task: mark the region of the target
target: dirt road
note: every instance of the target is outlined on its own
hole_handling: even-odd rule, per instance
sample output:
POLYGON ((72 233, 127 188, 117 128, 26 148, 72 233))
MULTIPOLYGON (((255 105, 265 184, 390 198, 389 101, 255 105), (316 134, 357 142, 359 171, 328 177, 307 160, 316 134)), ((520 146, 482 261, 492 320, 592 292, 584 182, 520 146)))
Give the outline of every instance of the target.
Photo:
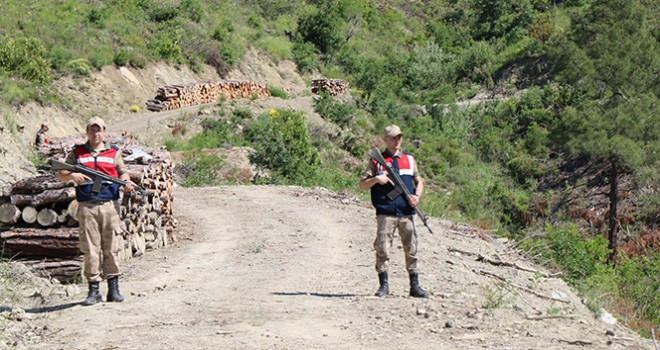
POLYGON ((410 298, 400 242, 396 240, 391 270, 391 295, 384 298, 373 297, 377 284, 372 246, 375 224, 372 210, 363 203, 325 190, 289 187, 237 186, 189 189, 177 188, 175 206, 181 231, 177 245, 146 254, 128 263, 121 281, 121 289, 127 301, 121 303, 104 303, 86 307, 76 304, 84 299, 86 287, 80 285, 81 293, 48 304, 40 314, 44 317, 33 321, 38 329, 28 342, 15 344, 17 348, 42 349, 399 349, 578 349, 580 344, 589 349, 653 349, 652 343, 619 326, 611 326, 595 319, 562 280, 523 270, 539 268, 517 258, 502 242, 484 240, 480 235, 445 221, 430 219, 435 235, 420 227, 421 284, 432 292, 429 300, 410 298), (494 264, 498 260, 514 262, 518 267, 494 264), (479 254, 491 261, 477 260, 479 254))

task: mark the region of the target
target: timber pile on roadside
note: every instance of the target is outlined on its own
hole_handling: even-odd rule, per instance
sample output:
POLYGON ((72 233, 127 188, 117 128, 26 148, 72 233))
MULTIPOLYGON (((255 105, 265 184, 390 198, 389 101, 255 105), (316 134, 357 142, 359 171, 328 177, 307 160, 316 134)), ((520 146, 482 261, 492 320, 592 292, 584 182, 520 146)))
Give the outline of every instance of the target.
POLYGON ((338 79, 332 79, 323 78, 319 79, 314 79, 312 82, 312 93, 316 94, 320 94, 321 92, 325 92, 331 95, 331 96, 335 96, 339 94, 348 93, 348 89, 349 85, 346 81, 338 79))
POLYGON ((255 96, 261 98, 270 96, 270 91, 267 85, 248 81, 226 80, 220 81, 210 81, 176 85, 169 85, 158 88, 156 98, 146 101, 147 109, 153 111, 165 111, 174 109, 202 104, 219 102, 223 97, 227 99, 244 98, 249 98, 255 96))
MULTIPOLYGON (((50 170, 41 175, 23 179, 10 186, 2 187, 0 194, 0 238, 4 255, 15 260, 22 260, 38 274, 64 281, 70 281, 81 272, 81 255, 78 249, 78 237, 77 202, 75 198, 75 188, 73 184, 60 182, 50 170)), ((137 193, 123 193, 119 201, 122 234, 124 241, 120 254, 122 261, 141 255, 148 249, 155 249, 167 245, 176 239, 175 233, 176 221, 173 216, 172 208, 174 183, 173 178, 174 163, 166 150, 142 148, 133 143, 133 138, 127 134, 109 134, 107 140, 121 148, 123 158, 132 181, 149 191, 148 196, 137 193)), ((62 160, 74 146, 85 142, 83 137, 68 137, 53 140, 38 151, 51 158, 62 160)))

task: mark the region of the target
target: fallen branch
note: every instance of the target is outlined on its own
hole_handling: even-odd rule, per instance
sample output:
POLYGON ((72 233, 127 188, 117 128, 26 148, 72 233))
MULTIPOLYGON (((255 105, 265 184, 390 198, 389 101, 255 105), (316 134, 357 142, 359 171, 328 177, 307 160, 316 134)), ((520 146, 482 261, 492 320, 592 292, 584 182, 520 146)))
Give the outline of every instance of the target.
POLYGON ((504 266, 513 267, 520 270, 534 273, 539 274, 544 277, 549 278, 554 277, 562 273, 550 274, 541 271, 526 267, 518 264, 495 259, 479 254, 477 261, 486 262, 498 266, 504 266))
POLYGON ((591 341, 579 340, 570 340, 564 339, 558 338, 560 339, 556 339, 560 342, 564 342, 573 345, 578 345, 582 346, 591 345, 592 343, 591 341))
POLYGON ((545 316, 526 316, 526 319, 531 320, 535 320, 554 319, 573 319, 577 316, 573 315, 547 315, 545 316))
POLYGON ((500 276, 494 273, 483 270, 481 270, 477 271, 481 274, 488 276, 494 277, 514 287, 522 290, 541 298, 547 299, 559 302, 570 304, 570 301, 559 299, 541 294, 534 291, 528 288, 521 286, 515 284, 510 282, 503 277, 500 276))
POLYGON ((473 256, 479 256, 479 254, 462 250, 461 249, 449 247, 449 248, 446 249, 450 252, 457 252, 464 255, 473 256))
POLYGON ((486 256, 479 253, 475 253, 455 248, 450 247, 446 249, 450 252, 457 252, 464 255, 477 257, 477 261, 490 263, 490 264, 498 266, 502 266, 513 267, 520 270, 528 272, 537 273, 544 277, 548 278, 555 277, 562 274, 560 273, 550 274, 514 263, 504 261, 486 256))

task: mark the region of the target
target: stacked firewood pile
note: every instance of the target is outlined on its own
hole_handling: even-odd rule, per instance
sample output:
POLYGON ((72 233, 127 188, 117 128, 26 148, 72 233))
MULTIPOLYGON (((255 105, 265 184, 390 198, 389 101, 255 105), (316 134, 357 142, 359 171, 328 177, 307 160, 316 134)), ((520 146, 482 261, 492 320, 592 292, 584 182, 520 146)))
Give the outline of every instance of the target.
MULTIPOLYGON (((0 239, 4 255, 23 261, 41 275, 71 282, 79 274, 82 264, 81 254, 78 249, 78 224, 77 211, 78 203, 75 198, 75 188, 73 184, 60 182, 53 172, 49 171, 41 175, 21 180, 11 186, 4 187, 0 193, 0 239)), ((173 175, 174 165, 168 152, 162 149, 139 148, 132 143, 132 138, 125 134, 112 136, 108 138, 120 147, 131 181, 150 191, 146 195, 124 192, 118 202, 121 221, 120 225, 124 242, 119 254, 122 260, 141 255, 147 250, 165 246, 176 239, 174 230, 177 224, 172 212, 173 192, 173 175)), ((75 144, 84 143, 84 138, 55 139, 39 151, 61 161, 75 144)))
POLYGON ((155 99, 148 100, 146 104, 148 109, 152 111, 163 111, 207 103, 212 103, 219 102, 223 96, 228 99, 243 98, 248 98, 255 96, 262 98, 270 96, 270 91, 267 85, 248 81, 226 80, 210 82, 212 81, 177 85, 170 85, 159 88, 155 99))
POLYGON ((312 93, 316 94, 320 94, 321 92, 325 92, 333 96, 344 93, 347 93, 349 85, 346 81, 338 79, 331 79, 323 78, 321 79, 314 79, 312 82, 312 93))

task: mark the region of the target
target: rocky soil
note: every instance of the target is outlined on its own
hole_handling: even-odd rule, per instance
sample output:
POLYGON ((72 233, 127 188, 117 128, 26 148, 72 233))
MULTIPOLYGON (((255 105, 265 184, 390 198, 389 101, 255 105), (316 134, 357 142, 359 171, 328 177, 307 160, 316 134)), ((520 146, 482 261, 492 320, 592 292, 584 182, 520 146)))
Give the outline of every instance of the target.
POLYGON ((626 328, 597 320, 568 286, 549 272, 524 260, 508 242, 492 238, 483 232, 455 223, 431 218, 432 235, 420 227, 421 284, 431 292, 430 299, 409 298, 407 278, 400 240, 394 242, 391 276, 391 294, 383 299, 373 296, 377 286, 373 246, 375 222, 372 208, 348 194, 339 195, 326 190, 267 186, 225 186, 176 190, 176 211, 181 223, 180 241, 174 246, 149 253, 128 263, 120 284, 127 301, 84 307, 78 304, 86 293, 63 293, 37 298, 44 303, 20 310, 18 305, 7 306, 3 316, 23 325, 23 333, 3 332, 5 347, 21 349, 374 349, 382 348, 459 349, 653 349, 653 345, 626 328))

